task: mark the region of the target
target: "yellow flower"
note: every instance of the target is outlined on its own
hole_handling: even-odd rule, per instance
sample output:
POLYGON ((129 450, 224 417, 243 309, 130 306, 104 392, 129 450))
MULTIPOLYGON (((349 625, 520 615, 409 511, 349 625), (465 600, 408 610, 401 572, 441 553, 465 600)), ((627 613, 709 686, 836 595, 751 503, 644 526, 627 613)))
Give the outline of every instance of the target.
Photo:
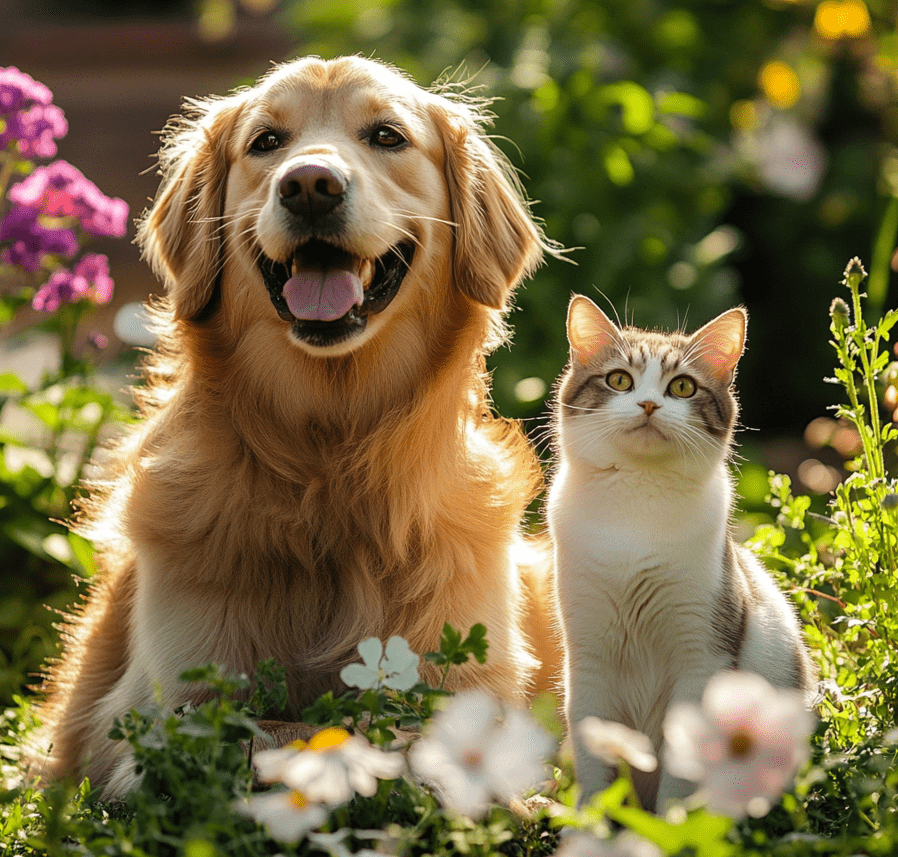
POLYGON ((794 105, 797 101, 801 90, 798 78, 794 70, 787 63, 777 60, 766 62, 759 74, 759 84, 765 96, 774 107, 785 109, 794 105))
POLYGON ((852 38, 858 38, 867 34, 871 27, 871 21, 868 9, 863 0, 824 0, 817 8, 814 20, 814 28, 819 35, 828 40, 836 40, 843 37, 852 38))

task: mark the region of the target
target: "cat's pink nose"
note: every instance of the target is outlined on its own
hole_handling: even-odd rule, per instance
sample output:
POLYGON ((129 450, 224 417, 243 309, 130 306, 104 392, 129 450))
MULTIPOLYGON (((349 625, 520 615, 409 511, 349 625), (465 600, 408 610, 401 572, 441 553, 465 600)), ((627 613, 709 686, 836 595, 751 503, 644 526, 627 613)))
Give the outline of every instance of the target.
POLYGON ((643 409, 647 415, 651 415, 653 412, 661 407, 661 405, 653 401, 649 400, 645 400, 645 401, 638 403, 643 409))

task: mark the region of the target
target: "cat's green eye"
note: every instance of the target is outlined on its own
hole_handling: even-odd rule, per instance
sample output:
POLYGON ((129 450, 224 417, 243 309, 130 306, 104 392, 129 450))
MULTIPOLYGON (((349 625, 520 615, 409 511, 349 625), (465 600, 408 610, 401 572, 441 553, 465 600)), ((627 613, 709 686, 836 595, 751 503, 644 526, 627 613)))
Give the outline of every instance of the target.
POLYGON ((688 398, 694 395, 697 388, 693 379, 685 375, 674 378, 671 382, 668 388, 669 392, 673 395, 680 398, 688 398))
POLYGON ((613 389, 619 392, 623 392, 632 388, 633 383, 632 377, 626 372, 618 370, 610 373, 606 376, 606 383, 613 389))

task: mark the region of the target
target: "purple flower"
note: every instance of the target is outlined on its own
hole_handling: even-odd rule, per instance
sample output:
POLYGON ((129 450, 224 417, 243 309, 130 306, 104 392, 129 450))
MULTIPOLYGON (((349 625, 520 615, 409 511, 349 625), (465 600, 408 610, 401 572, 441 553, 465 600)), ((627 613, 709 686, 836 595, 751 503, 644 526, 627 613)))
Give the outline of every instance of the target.
POLYGON ((10 244, 3 251, 0 260, 7 264, 16 266, 33 273, 41 270, 43 258, 48 254, 59 254, 70 258, 78 251, 78 242, 71 229, 58 227, 48 227, 40 224, 38 212, 19 206, 14 206, 0 222, 0 244, 10 244))
POLYGON ((12 115, 6 121, 6 128, 0 135, 0 150, 5 149, 10 140, 18 140, 18 150, 26 157, 35 157, 48 158, 56 155, 57 149, 55 139, 65 136, 69 127, 61 109, 54 105, 44 105, 36 104, 29 109, 12 115))
POLYGON ((100 237, 120 237, 126 233, 127 225, 128 205, 121 199, 107 197, 75 167, 65 161, 60 160, 49 165, 37 168, 33 173, 9 191, 8 198, 14 202, 52 217, 76 217, 87 234, 100 237))
POLYGON ((86 254, 75 266, 73 270, 62 268, 56 270, 49 279, 35 294, 32 301, 33 308, 40 311, 53 312, 64 304, 71 303, 86 299, 95 304, 106 304, 111 298, 114 285, 109 273, 107 256, 99 254, 86 254))
POLYGON ((11 113, 19 110, 30 103, 49 105, 52 101, 52 93, 45 85, 36 81, 29 75, 14 67, 0 68, 0 112, 11 113))
POLYGON ((0 68, 0 149, 5 150, 12 141, 25 157, 53 157, 57 151, 55 140, 67 134, 68 126, 61 109, 52 104, 52 94, 48 88, 14 67, 0 68))
POLYGON ((48 280, 35 294, 32 301, 33 308, 41 311, 54 312, 63 304, 76 302, 85 296, 86 281, 69 270, 61 267, 55 271, 48 280))

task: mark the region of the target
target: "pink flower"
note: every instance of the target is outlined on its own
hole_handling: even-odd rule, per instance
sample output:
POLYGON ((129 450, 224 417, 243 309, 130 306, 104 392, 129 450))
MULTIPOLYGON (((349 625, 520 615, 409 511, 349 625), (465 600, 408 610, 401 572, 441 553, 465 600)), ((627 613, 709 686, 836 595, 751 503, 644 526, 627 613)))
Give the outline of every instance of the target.
POLYGON ((113 295, 114 283, 109 274, 108 258, 103 254, 90 253, 84 255, 74 268, 75 274, 86 279, 88 286, 86 295, 94 304, 101 305, 108 303, 113 295))
POLYGON ((26 157, 49 158, 55 156, 58 150, 55 140, 64 136, 68 130, 68 125, 62 110, 55 105, 45 105, 37 104, 8 118, 6 122, 6 127, 0 139, 0 148, 4 148, 9 139, 16 139, 19 152, 26 157))
POLYGON ((128 208, 124 200, 107 197, 75 167, 65 161, 56 161, 49 165, 37 168, 24 180, 9 190, 8 197, 14 203, 49 217, 75 217, 86 234, 102 237, 120 237, 126 233, 128 208))
POLYGON ((19 110, 31 103, 48 104, 52 102, 52 93, 45 85, 34 80, 31 76, 15 67, 0 68, 0 112, 9 113, 19 110))
POLYGON ((789 787, 797 771, 810 755, 809 737, 814 727, 815 718, 806 708, 803 696, 796 690, 775 688, 757 674, 726 671, 714 676, 705 689, 701 706, 683 702, 672 704, 665 721, 665 766, 672 775, 699 783, 710 811, 738 818, 748 815, 760 817, 768 812, 773 802, 789 787))
POLYGON ((64 268, 56 269, 48 280, 35 294, 32 300, 33 309, 48 312, 55 312, 64 304, 73 303, 86 299, 97 305, 106 303, 111 299, 114 284, 109 274, 107 257, 100 254, 86 254, 75 266, 73 271, 64 268))

